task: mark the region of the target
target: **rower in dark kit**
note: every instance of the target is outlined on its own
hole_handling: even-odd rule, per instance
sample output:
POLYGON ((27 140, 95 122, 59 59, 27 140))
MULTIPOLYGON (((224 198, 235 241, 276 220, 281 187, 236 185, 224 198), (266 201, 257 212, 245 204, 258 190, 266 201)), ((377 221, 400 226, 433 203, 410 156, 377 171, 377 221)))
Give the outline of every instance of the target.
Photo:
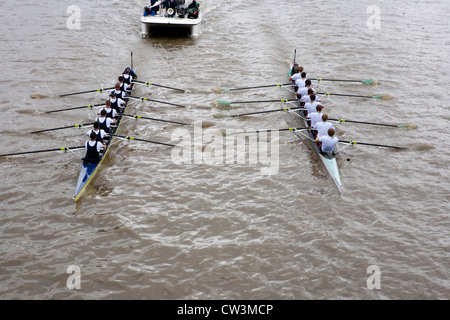
POLYGON ((116 119, 111 118, 107 117, 107 114, 105 109, 102 109, 100 115, 95 121, 98 121, 100 125, 100 128, 104 130, 106 133, 110 133, 112 132, 111 125, 112 125, 117 123, 116 119))
POLYGON ((102 144, 101 142, 96 141, 97 136, 95 132, 91 132, 90 137, 90 141, 86 141, 85 145, 85 149, 86 151, 83 160, 86 163, 92 163, 99 162, 100 160, 101 151, 106 149, 106 144, 102 144))
POLYGON ((105 143, 107 139, 108 138, 109 138, 104 130, 100 128, 100 123, 97 121, 96 120, 93 124, 93 129, 90 130, 85 134, 90 137, 92 132, 94 132, 96 135, 96 140, 101 143, 105 143))

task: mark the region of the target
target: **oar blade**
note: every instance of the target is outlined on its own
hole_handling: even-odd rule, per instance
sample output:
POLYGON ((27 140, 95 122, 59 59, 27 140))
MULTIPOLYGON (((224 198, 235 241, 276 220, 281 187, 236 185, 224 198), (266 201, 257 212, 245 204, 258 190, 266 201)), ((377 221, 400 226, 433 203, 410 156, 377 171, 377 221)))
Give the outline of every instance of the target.
POLYGON ((229 105, 233 103, 229 101, 219 100, 217 102, 218 104, 229 105))

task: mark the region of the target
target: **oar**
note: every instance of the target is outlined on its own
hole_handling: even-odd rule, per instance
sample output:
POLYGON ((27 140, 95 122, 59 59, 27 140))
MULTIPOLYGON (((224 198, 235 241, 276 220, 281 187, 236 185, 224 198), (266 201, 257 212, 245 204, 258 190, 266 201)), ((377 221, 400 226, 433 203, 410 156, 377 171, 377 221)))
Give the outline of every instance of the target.
POLYGON ((177 145, 161 142, 149 140, 144 139, 135 137, 120 135, 113 134, 112 136, 117 137, 124 139, 131 140, 139 141, 151 143, 158 144, 175 147, 177 145))
POLYGON ((391 96, 386 94, 374 95, 375 96, 358 95, 346 94, 334 93, 322 92, 320 93, 316 93, 316 95, 333 95, 337 96, 356 97, 365 98, 378 99, 387 100, 391 99, 391 96))
POLYGON ((187 107, 182 105, 167 102, 163 101, 155 100, 143 97, 127 96, 127 98, 136 99, 134 100, 149 101, 156 102, 158 103, 171 105, 181 107, 187 107))
POLYGON ((368 143, 353 141, 352 140, 348 141, 343 140, 339 140, 340 143, 355 144, 365 145, 372 146, 384 147, 388 148, 403 149, 408 149, 404 147, 393 146, 377 144, 368 143))
POLYGON ((240 132, 227 132, 226 130, 222 130, 222 134, 224 135, 241 134, 258 133, 261 132, 271 132, 280 131, 278 132, 285 131, 295 131, 293 132, 300 130, 307 130, 310 128, 304 127, 301 127, 297 128, 290 128, 272 129, 262 129, 254 131, 240 132))
POLYGON ((100 106, 104 106, 106 104, 104 103, 99 103, 101 104, 85 105, 86 106, 73 107, 61 109, 54 110, 44 112, 46 113, 52 113, 65 111, 79 109, 88 108, 92 108, 100 106))
POLYGON ((347 120, 339 118, 328 118, 328 120, 333 120, 341 122, 347 122, 363 124, 376 125, 381 126, 394 127, 401 128, 409 126, 411 124, 397 124, 399 125, 389 124, 378 123, 359 121, 351 120, 347 120))
POLYGON ((214 115, 215 118, 221 118, 234 117, 238 117, 242 116, 258 114, 274 112, 281 111, 288 111, 293 110, 304 109, 300 107, 294 107, 292 108, 288 108, 276 109, 263 111, 253 112, 240 114, 226 115, 228 114, 219 113, 214 115))
MULTIPOLYGON (((284 84, 275 84, 256 86, 248 87, 234 88, 226 89, 228 88, 223 88, 217 89, 225 92, 243 90, 260 88, 275 87, 293 86, 293 84, 291 83, 288 83, 284 84)), ((215 91, 217 91, 216 89, 215 91)))
POLYGON ((143 116, 138 115, 122 114, 122 116, 130 117, 133 118, 138 119, 142 119, 158 121, 164 122, 177 124, 184 125, 190 125, 190 123, 186 123, 174 121, 165 120, 163 119, 159 119, 143 116))
POLYGON ((91 125, 94 123, 92 122, 90 123, 79 124, 67 126, 54 128, 41 130, 37 131, 29 132, 33 134, 35 133, 38 133, 52 131, 60 130, 64 129, 73 128, 80 128, 84 126, 91 125))
MULTIPOLYGON (((190 123, 186 123, 174 121, 172 121, 161 119, 152 118, 138 115, 121 114, 123 115, 121 116, 133 117, 131 118, 139 119, 143 119, 150 120, 159 121, 177 124, 184 125, 193 125, 190 123)), ((214 124, 214 123, 209 121, 202 121, 202 128, 207 128, 215 125, 214 124)))
POLYGON ((320 78, 316 78, 316 81, 328 81, 345 82, 350 82, 357 83, 368 84, 379 83, 375 80, 370 78, 371 79, 357 80, 337 79, 330 79, 320 78))
POLYGON ((229 102, 231 101, 218 100, 217 103, 222 104, 228 105, 233 104, 237 104, 252 103, 256 103, 275 102, 282 102, 299 101, 296 99, 280 99, 276 100, 268 100, 250 101, 239 101, 229 102))
POLYGON ((87 93, 98 92, 102 92, 102 91, 115 89, 115 87, 111 87, 109 88, 103 88, 91 90, 78 92, 71 93, 60 95, 59 96, 59 97, 63 97, 68 96, 82 94, 87 93))
POLYGON ((151 85, 161 87, 170 89, 182 92, 185 92, 185 90, 172 87, 162 85, 149 82, 134 80, 131 82, 141 84, 149 86, 151 85))
POLYGON ((0 154, 0 157, 10 156, 28 154, 39 153, 57 151, 65 151, 75 149, 85 148, 84 144, 83 146, 67 147, 63 147, 51 149, 39 150, 22 152, 5 154, 0 154))

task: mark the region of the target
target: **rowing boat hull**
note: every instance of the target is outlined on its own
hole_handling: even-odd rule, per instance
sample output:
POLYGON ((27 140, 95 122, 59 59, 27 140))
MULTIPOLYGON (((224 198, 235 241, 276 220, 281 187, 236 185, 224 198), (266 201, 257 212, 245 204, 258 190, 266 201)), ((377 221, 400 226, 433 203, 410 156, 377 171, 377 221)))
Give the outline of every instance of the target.
MULTIPOLYGON (((317 143, 313 141, 315 137, 312 130, 308 130, 308 133, 313 145, 315 151, 318 155, 321 161, 329 174, 333 180, 339 191, 342 192, 343 188, 340 177, 340 174, 335 155, 331 157, 324 156, 321 152, 317 143)), ((305 126, 309 127, 308 121, 306 119, 307 112, 304 110, 300 110, 299 113, 304 122, 305 126)), ((300 107, 300 100, 297 105, 300 107)), ((290 71, 292 69, 292 65, 291 67, 290 71)))
MULTIPOLYGON (((78 201, 84 193, 90 183, 94 178, 97 172, 101 166, 109 151, 112 143, 116 138, 112 137, 109 142, 105 151, 101 159, 98 163, 83 163, 78 177, 77 185, 74 197, 73 196, 74 201, 78 201)), ((113 132, 113 134, 117 132, 119 128, 122 118, 119 114, 118 124, 113 132)), ((128 108, 128 101, 123 112, 125 113, 127 106, 128 108)), ((132 83, 132 90, 134 86, 132 83)))

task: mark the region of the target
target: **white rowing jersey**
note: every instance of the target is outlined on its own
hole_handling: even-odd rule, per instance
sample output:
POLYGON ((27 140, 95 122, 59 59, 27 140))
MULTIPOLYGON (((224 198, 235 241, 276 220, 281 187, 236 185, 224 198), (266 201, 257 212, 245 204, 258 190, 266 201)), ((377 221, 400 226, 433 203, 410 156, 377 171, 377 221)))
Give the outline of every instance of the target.
POLYGON ((300 78, 295 81, 295 85, 300 88, 305 87, 305 81, 308 79, 306 78, 300 78))
POLYGON ((110 118, 115 118, 118 114, 116 110, 112 108, 109 108, 105 107, 101 109, 98 113, 98 115, 100 115, 102 110, 105 110, 107 114, 106 116, 110 118))
POLYGON ((313 102, 305 103, 305 104, 304 108, 307 109, 308 114, 313 113, 317 111, 316 106, 321 103, 315 101, 313 102))
POLYGON ((311 118, 311 127, 314 128, 315 124, 322 121, 322 117, 323 113, 321 112, 316 112, 318 111, 311 113, 307 116, 310 120, 311 118))
POLYGON ((314 126, 313 129, 317 130, 317 136, 320 137, 324 136, 328 136, 328 131, 330 128, 335 129, 332 123, 328 122, 320 121, 321 122, 317 122, 314 126))
POLYGON ((299 79, 301 78, 301 73, 296 73, 291 76, 292 81, 294 81, 294 82, 299 79))
POLYGON ((334 151, 335 149, 336 144, 338 143, 338 139, 335 137, 331 137, 327 135, 325 136, 323 136, 319 137, 319 141, 322 142, 321 148, 323 152, 327 152, 334 151))

